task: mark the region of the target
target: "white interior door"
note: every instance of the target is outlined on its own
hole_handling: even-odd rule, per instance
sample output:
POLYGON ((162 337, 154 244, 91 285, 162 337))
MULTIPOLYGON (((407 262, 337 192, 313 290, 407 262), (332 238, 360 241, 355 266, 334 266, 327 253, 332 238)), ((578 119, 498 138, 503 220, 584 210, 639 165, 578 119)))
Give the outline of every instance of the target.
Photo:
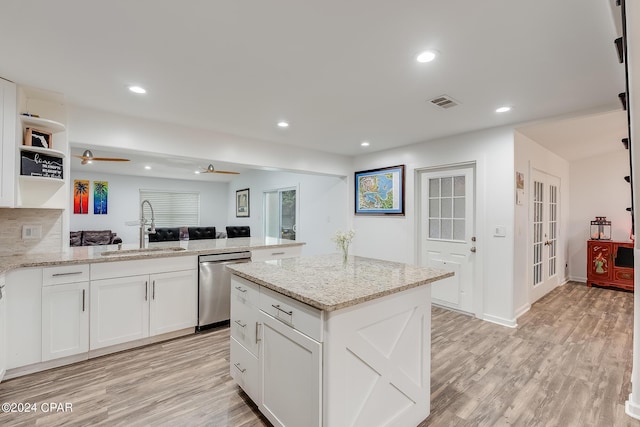
POLYGON ((434 303, 467 312, 473 312, 473 297, 475 262, 475 201, 474 168, 469 166, 435 171, 426 171, 421 174, 421 241, 420 245, 421 265, 439 268, 456 273, 453 277, 435 282, 432 286, 432 298, 434 303))
POLYGON ((560 179, 537 170, 532 170, 531 227, 532 261, 531 268, 532 272, 531 289, 531 302, 535 302, 558 285, 558 240, 560 232, 559 224, 560 202, 560 179))

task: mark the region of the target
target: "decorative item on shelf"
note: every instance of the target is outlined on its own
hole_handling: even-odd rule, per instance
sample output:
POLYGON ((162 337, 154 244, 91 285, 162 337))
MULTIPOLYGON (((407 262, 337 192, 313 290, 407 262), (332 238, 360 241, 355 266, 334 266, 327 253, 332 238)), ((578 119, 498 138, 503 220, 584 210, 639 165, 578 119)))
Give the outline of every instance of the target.
POLYGON ((355 230, 350 230, 345 232, 340 231, 336 232, 335 236, 331 239, 336 243, 337 248, 341 249, 343 257, 343 265, 347 265, 349 246, 352 240, 355 235, 355 230))
POLYGON ((41 117, 39 115, 26 112, 27 113, 23 113, 20 115, 27 117, 32 117, 37 118, 41 117))
POLYGON ((611 221, 606 220, 606 217, 596 216, 595 220, 591 220, 590 233, 591 239, 596 240, 611 240, 611 221))
POLYGON ((27 127, 25 130, 24 145, 42 148, 51 149, 52 147, 52 133, 37 129, 27 127))
POLYGON ((51 178, 61 180, 63 179, 63 159, 57 156, 52 156, 39 152, 29 150, 25 150, 20 152, 20 175, 25 176, 47 178, 51 178))

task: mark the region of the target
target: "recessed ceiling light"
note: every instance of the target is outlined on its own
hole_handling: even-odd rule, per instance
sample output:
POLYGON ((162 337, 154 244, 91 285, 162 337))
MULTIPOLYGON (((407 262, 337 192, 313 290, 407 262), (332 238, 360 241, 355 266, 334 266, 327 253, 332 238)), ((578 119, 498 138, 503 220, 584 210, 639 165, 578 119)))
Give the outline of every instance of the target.
POLYGON ((438 56, 438 52, 434 50, 426 50, 428 51, 424 51, 417 55, 416 60, 421 63, 427 63, 432 61, 438 56))
POLYGON ((194 171, 195 174, 200 174, 200 171, 194 171))
POLYGON ((278 127, 285 128, 289 127, 289 123, 285 121, 281 121, 277 123, 278 127))
POLYGON ((503 107, 498 108, 494 111, 497 113, 502 113, 507 112, 511 110, 511 107, 505 106, 503 107))
POLYGON ((147 171, 148 170, 152 169, 152 167, 148 165, 144 167, 147 171))
POLYGON ((129 86, 129 90, 132 92, 139 94, 145 94, 146 92, 147 91, 143 88, 139 86, 129 86))
POLYGON ((370 144, 368 141, 364 141, 359 144, 363 147, 367 147, 371 145, 370 144))

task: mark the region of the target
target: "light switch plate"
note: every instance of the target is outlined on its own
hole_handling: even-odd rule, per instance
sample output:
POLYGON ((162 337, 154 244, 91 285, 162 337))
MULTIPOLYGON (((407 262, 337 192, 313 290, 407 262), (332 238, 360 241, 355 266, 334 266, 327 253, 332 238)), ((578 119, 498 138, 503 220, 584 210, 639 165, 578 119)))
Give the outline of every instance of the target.
POLYGON ((22 239, 24 240, 37 239, 41 239, 42 233, 42 226, 39 224, 35 225, 23 225, 22 232, 22 239))
POLYGON ((494 237, 506 237, 506 227, 504 226, 500 226, 500 225, 494 227, 494 237))

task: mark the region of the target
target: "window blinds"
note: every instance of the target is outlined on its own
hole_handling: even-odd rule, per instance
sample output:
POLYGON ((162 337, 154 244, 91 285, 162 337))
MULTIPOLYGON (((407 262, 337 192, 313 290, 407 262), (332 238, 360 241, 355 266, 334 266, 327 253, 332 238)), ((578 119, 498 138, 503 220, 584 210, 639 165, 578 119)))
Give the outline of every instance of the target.
MULTIPOLYGON (((200 194, 196 192, 168 191, 156 190, 144 190, 140 189, 140 204, 145 199, 149 201, 153 207, 156 227, 168 227, 199 226, 200 222, 199 216, 200 210, 200 194)), ((145 217, 151 219, 151 211, 145 203, 144 209, 145 217)))

